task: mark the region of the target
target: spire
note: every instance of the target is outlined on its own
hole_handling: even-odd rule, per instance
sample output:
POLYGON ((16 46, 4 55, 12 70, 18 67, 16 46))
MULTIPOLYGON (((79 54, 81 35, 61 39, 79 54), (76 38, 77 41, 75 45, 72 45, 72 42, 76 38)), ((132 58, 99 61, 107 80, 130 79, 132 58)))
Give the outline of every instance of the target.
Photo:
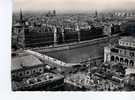
POLYGON ((56 16, 56 10, 53 10, 53 16, 56 16))
POLYGON ((24 21, 23 20, 22 9, 20 7, 20 22, 24 21))
POLYGON ((96 9, 95 13, 95 17, 98 17, 98 13, 96 9))

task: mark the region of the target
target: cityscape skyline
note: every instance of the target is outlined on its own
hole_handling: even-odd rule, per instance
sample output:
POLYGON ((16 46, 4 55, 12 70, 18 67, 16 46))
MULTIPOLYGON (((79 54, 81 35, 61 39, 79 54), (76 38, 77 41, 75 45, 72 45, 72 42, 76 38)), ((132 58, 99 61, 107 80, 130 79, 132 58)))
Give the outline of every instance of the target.
POLYGON ((13 12, 19 12, 20 8, 24 10, 22 11, 44 11, 53 10, 53 9, 57 10, 58 13, 69 12, 86 12, 95 10, 102 11, 120 10, 131 10, 135 9, 135 1, 133 0, 108 0, 110 1, 106 0, 99 0, 101 1, 97 0, 45 0, 47 1, 41 0, 37 0, 39 1, 35 0, 34 1, 32 0, 13 0, 13 12))
POLYGON ((13 12, 12 16, 11 43, 11 72, 11 87, 12 91, 68 91, 109 91, 135 91, 135 6, 135 1, 131 0, 75 0, 40 0, 36 1, 30 0, 29 1, 23 0, 17 1, 15 0, 13 4, 13 9, 18 11, 17 13, 13 12))

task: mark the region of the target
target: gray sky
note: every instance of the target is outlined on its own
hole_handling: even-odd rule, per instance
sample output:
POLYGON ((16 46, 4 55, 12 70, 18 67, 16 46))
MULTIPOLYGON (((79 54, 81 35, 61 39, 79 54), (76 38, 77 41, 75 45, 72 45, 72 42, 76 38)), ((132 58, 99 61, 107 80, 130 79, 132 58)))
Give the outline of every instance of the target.
POLYGON ((14 12, 19 11, 20 7, 21 8, 25 11, 42 11, 40 10, 44 11, 56 9, 58 12, 71 11, 81 11, 98 10, 103 10, 120 9, 135 9, 135 0, 13 0, 13 10, 14 12))

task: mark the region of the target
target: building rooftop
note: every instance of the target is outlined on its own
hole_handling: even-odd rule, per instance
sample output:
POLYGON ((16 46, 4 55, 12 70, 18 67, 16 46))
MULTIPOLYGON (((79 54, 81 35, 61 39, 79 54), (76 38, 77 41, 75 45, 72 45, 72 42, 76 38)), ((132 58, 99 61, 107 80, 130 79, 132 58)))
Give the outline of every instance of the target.
POLYGON ((23 26, 19 23, 15 23, 17 24, 13 25, 13 27, 21 27, 23 26))
POLYGON ((135 74, 135 68, 129 68, 127 69, 126 70, 126 75, 135 74))
POLYGON ((45 84, 46 82, 46 85, 49 81, 54 82, 52 81, 56 82, 54 81, 64 78, 62 75, 51 73, 45 73, 36 77, 29 78, 25 81, 24 82, 26 87, 29 86, 31 86, 43 83, 45 84))
MULTIPOLYGON (((48 72, 45 73, 40 75, 39 76, 26 78, 19 82, 13 80, 12 83, 12 88, 15 92, 16 91, 20 90, 18 91, 22 90, 29 91, 27 90, 32 89, 36 87, 37 88, 43 87, 44 84, 44 90, 46 90, 50 85, 48 84, 52 83, 55 83, 57 86, 56 82, 57 83, 56 81, 58 81, 62 79, 63 79, 63 81, 61 81, 61 86, 63 84, 64 79, 64 75, 63 77, 62 75, 48 72)), ((53 87, 50 87, 50 89, 55 88, 55 86, 51 86, 53 87)))
POLYGON ((20 56, 12 58, 11 63, 11 69, 12 71, 15 70, 21 69, 25 67, 31 67, 36 65, 40 65, 43 64, 40 60, 32 55, 26 55, 24 56, 20 56))
POLYGON ((117 45, 115 46, 118 48, 124 49, 128 50, 135 51, 135 48, 125 46, 117 45))
POLYGON ((127 36, 129 37, 123 37, 119 40, 126 42, 130 42, 135 43, 135 37, 127 36))

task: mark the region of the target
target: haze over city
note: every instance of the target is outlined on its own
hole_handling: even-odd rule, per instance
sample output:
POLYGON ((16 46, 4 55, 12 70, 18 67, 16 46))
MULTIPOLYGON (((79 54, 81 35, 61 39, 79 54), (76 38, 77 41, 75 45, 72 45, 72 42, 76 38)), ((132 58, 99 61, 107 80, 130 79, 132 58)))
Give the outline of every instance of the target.
POLYGON ((18 12, 21 7, 23 10, 24 11, 46 11, 54 9, 57 10, 58 13, 65 12, 77 12, 81 11, 79 12, 84 12, 96 10, 100 11, 109 10, 131 10, 135 9, 135 1, 133 0, 13 0, 13 12, 18 12))

